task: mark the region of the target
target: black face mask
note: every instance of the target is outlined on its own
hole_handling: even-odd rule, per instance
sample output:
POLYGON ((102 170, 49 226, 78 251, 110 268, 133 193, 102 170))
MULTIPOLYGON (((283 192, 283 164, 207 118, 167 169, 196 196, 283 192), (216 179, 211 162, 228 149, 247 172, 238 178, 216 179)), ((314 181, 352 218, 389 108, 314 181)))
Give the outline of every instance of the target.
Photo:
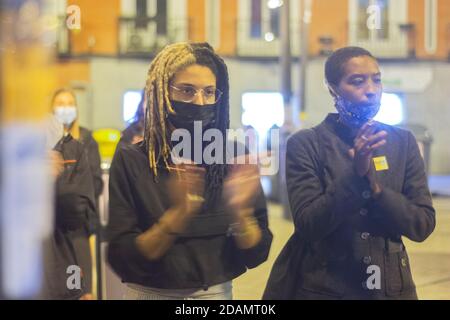
POLYGON ((215 122, 217 105, 216 104, 204 105, 203 106, 179 101, 171 101, 171 103, 176 113, 177 114, 169 114, 168 117, 171 123, 178 129, 184 128, 190 131, 194 129, 194 121, 202 121, 202 129, 214 127, 215 122))

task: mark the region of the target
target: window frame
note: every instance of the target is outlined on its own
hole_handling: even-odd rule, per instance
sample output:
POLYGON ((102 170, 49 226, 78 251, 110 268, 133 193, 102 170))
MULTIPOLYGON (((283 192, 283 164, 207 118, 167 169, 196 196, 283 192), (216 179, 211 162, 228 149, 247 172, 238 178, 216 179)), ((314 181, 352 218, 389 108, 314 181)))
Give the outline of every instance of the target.
MULTIPOLYGON (((167 6, 166 17, 167 21, 166 34, 157 34, 157 23, 152 23, 148 25, 146 30, 142 30, 141 32, 146 35, 142 38, 151 41, 147 46, 153 46, 159 49, 169 43, 187 41, 188 37, 188 25, 187 4, 187 0, 167 0, 167 6)), ((136 0, 121 0, 121 12, 120 16, 123 18, 134 18, 137 16, 136 7, 136 0)), ((120 48, 119 50, 121 54, 127 54, 127 49, 126 47, 128 43, 126 40, 127 35, 126 30, 123 26, 119 25, 119 42, 120 48)), ((157 17, 157 0, 147 0, 147 17, 157 17)))
POLYGON ((206 40, 213 48, 218 49, 221 43, 221 35, 220 37, 221 29, 221 5, 223 0, 209 0, 205 2, 205 26, 206 40))
POLYGON ((349 0, 349 25, 348 32, 349 45, 364 47, 370 51, 376 56, 381 57, 408 57, 408 48, 407 35, 401 32, 399 25, 404 24, 408 22, 408 0, 388 0, 388 29, 389 27, 387 39, 378 39, 358 40, 358 24, 359 18, 358 14, 359 0, 349 0))
POLYGON ((437 0, 425 0, 424 3, 425 8, 424 9, 424 21, 425 25, 424 36, 424 43, 425 51, 429 54, 436 54, 437 49, 438 45, 438 7, 439 5, 437 0))
MULTIPOLYGON (((240 56, 267 57, 272 57, 279 56, 280 46, 280 38, 275 38, 273 41, 269 42, 264 39, 264 35, 271 30, 270 19, 270 10, 267 5, 267 0, 260 0, 263 2, 262 11, 262 36, 259 40, 251 37, 251 0, 239 0, 238 7, 237 36, 237 55, 240 56)), ((286 1, 290 1, 290 17, 291 39, 291 49, 293 54, 300 54, 300 39, 299 35, 300 21, 300 0, 284 0, 286 1)))

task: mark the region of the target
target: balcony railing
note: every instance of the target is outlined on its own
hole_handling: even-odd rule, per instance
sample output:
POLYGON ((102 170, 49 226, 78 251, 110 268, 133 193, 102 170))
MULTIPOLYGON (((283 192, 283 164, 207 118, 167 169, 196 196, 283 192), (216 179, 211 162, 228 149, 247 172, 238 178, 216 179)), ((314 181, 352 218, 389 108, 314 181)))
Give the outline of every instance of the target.
POLYGON ((156 52, 169 43, 183 41, 187 41, 188 19, 168 20, 157 17, 119 17, 119 56, 141 56, 146 57, 156 52))
POLYGON ((348 22, 349 38, 348 45, 362 46, 372 52, 375 56, 385 58, 409 58, 413 49, 410 45, 410 37, 404 28, 405 24, 398 21, 389 21, 389 24, 385 26, 385 30, 379 30, 369 31, 366 25, 352 22, 348 22))
MULTIPOLYGON (((271 25, 270 21, 262 21, 260 30, 252 33, 252 26, 250 20, 237 20, 237 42, 236 55, 243 57, 277 57, 281 54, 280 47, 280 36, 276 36, 274 32, 270 30, 269 26, 271 25)), ((298 55, 300 51, 300 40, 298 36, 299 32, 299 23, 296 21, 291 21, 290 27, 291 33, 291 50, 292 54, 298 55)))

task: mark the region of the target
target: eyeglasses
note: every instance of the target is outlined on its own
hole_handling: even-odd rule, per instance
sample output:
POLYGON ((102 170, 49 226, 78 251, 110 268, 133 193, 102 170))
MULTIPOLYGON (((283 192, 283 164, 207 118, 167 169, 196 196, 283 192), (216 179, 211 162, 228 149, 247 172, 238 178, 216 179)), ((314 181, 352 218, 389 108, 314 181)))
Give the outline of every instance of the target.
POLYGON ((184 102, 189 103, 193 102, 198 96, 201 92, 203 96, 204 102, 206 104, 214 104, 219 101, 223 93, 219 89, 211 87, 203 89, 197 89, 191 86, 175 86, 171 85, 170 87, 174 90, 173 94, 175 100, 184 102))

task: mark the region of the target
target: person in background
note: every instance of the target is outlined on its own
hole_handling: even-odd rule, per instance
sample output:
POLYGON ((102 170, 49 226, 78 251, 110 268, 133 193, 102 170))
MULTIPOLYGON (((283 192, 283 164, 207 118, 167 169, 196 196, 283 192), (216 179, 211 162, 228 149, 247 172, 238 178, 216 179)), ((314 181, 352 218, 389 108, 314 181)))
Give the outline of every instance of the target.
POLYGON ((137 108, 136 113, 132 121, 122 133, 121 138, 119 142, 119 146, 125 143, 132 144, 141 142, 144 138, 144 123, 146 106, 146 102, 145 89, 142 90, 141 98, 140 102, 137 108))
POLYGON ((63 135, 63 125, 51 114, 48 121, 46 136, 51 176, 54 182, 54 223, 53 234, 44 241, 43 260, 43 278, 41 292, 37 299, 54 300, 87 300, 92 299, 90 284, 87 282, 85 268, 80 265, 80 257, 73 235, 85 229, 88 222, 88 217, 92 215, 95 210, 94 190, 88 161, 82 145, 70 135, 63 135))
POLYGON ((52 108, 55 118, 63 125, 65 137, 70 137, 74 140, 80 143, 82 151, 86 154, 86 158, 88 162, 90 175, 94 188, 94 197, 97 209, 94 211, 90 211, 90 215, 84 228, 70 231, 69 234, 72 238, 78 258, 79 262, 82 267, 88 288, 92 286, 92 255, 94 252, 90 245, 90 237, 98 232, 99 225, 98 206, 98 198, 103 190, 103 184, 100 155, 97 142, 93 138, 91 132, 85 128, 80 126, 78 119, 78 111, 75 93, 71 89, 65 88, 60 88, 54 94, 52 100, 52 108))
MULTIPOLYGON (((108 233, 109 238, 108 259, 111 266, 127 286, 126 299, 232 299, 232 280, 252 268, 258 266, 267 259, 273 235, 269 230, 266 203, 260 183, 257 165, 237 165, 214 161, 208 164, 204 160, 195 164, 191 162, 177 164, 171 155, 173 150, 171 136, 174 131, 189 133, 190 139, 194 139, 194 120, 203 130, 214 129, 226 139, 226 131, 229 127, 229 85, 226 65, 208 44, 177 43, 164 48, 151 63, 145 92, 148 102, 145 125, 144 140, 141 144, 124 145, 116 151, 110 170, 110 201, 108 233)), ((183 154, 184 160, 193 160, 188 155, 183 154)))
POLYGON ((81 126, 80 125, 78 119, 78 110, 76 96, 72 90, 67 88, 61 88, 55 92, 52 100, 53 112, 56 117, 64 126, 64 134, 70 134, 76 140, 82 143, 87 154, 95 188, 95 193, 96 199, 99 197, 103 190, 103 183, 101 165, 98 143, 93 139, 91 131, 81 126))

